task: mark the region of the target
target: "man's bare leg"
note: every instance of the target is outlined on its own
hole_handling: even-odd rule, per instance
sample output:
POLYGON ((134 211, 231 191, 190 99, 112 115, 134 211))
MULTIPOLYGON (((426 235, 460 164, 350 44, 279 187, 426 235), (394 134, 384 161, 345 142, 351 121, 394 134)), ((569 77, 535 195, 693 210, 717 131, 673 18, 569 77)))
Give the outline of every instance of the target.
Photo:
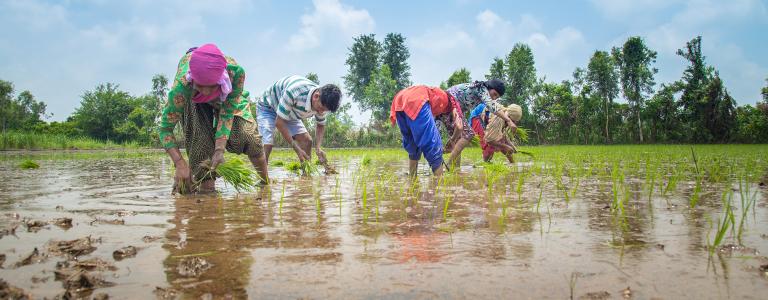
POLYGON ((269 158, 272 151, 273 145, 269 144, 264 144, 263 147, 264 150, 265 162, 269 163, 268 162, 269 158))
POLYGON ((412 177, 416 177, 417 173, 418 165, 419 161, 417 160, 409 160, 409 176, 412 177))

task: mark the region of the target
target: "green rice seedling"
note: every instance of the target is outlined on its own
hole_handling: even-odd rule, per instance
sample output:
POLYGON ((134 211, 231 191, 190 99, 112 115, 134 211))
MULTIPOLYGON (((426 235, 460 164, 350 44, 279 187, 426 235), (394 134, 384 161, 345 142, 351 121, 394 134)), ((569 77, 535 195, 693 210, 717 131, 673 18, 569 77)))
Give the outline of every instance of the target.
POLYGON ((281 167, 285 165, 285 162, 280 160, 274 160, 270 162, 270 165, 273 166, 277 167, 281 167))
POLYGON ((360 164, 362 165, 360 166, 366 167, 370 165, 372 161, 372 160, 369 156, 365 155, 362 159, 360 164))
POLYGON ((696 205, 700 199, 700 194, 702 189, 701 186, 702 182, 701 184, 702 179, 698 176, 696 176, 696 181, 693 192, 689 201, 690 208, 695 208, 696 205))
MULTIPOLYGON (((217 165, 215 170, 211 169, 211 164, 210 160, 206 160, 200 163, 201 166, 208 169, 209 175, 214 172, 220 176, 226 184, 230 185, 238 192, 249 192, 255 190, 258 186, 262 179, 258 176, 254 170, 250 169, 245 161, 238 157, 233 157, 228 159, 223 163, 217 165)), ((198 185, 202 180, 200 182, 196 182, 195 185, 198 185)))
POLYGON ((367 220, 368 209, 367 208, 367 183, 366 183, 363 178, 363 181, 361 181, 362 187, 362 208, 363 212, 364 220, 367 220))
POLYGON ((335 190, 335 195, 338 200, 339 212, 339 216, 343 215, 342 214, 342 199, 340 191, 340 177, 338 176, 336 176, 335 181, 336 181, 335 190))
POLYGON ((723 193, 727 193, 727 196, 724 195, 723 199, 726 199, 723 204, 724 206, 723 211, 724 215, 722 220, 718 219, 716 233, 715 238, 710 247, 710 254, 714 252, 720 245, 722 243, 729 228, 733 222, 733 213, 731 204, 732 200, 732 193, 729 188, 723 193))
POLYGON ((380 206, 379 195, 379 185, 378 181, 374 181, 374 193, 376 208, 375 207, 376 217, 376 221, 380 220, 379 219, 379 210, 380 206))
MULTIPOLYGON (((676 189, 677 184, 680 177, 680 175, 676 173, 672 173, 668 178, 668 181, 662 193, 663 196, 666 196, 667 193, 676 189)), ((671 172, 675 172, 677 171, 673 171, 671 172)))
POLYGON ((540 190, 537 200, 536 207, 536 212, 538 215, 540 206, 542 200, 544 183, 543 177, 539 184, 540 190))
POLYGON ((452 198, 450 193, 447 193, 445 198, 443 210, 443 214, 442 216, 444 222, 447 218, 447 217, 449 206, 451 202, 452 198))
POLYGON ((280 198, 279 203, 279 207, 278 211, 279 215, 282 215, 282 209, 284 201, 285 192, 286 188, 286 181, 283 181, 282 189, 280 198))
POLYGON ((24 169, 37 169, 41 166, 36 162, 35 161, 28 159, 26 159, 19 164, 19 168, 24 169))
POLYGON ((306 161, 304 162, 293 161, 285 164, 285 168, 290 171, 296 174, 300 174, 305 176, 309 176, 314 175, 319 173, 318 167, 314 164, 306 161))
POLYGON ((750 189, 749 184, 746 178, 742 181, 741 177, 739 180, 739 188, 741 207, 741 214, 738 228, 737 237, 738 243, 742 245, 742 237, 744 226, 745 220, 750 209, 750 207, 754 205, 756 198, 756 194, 750 194, 750 189))

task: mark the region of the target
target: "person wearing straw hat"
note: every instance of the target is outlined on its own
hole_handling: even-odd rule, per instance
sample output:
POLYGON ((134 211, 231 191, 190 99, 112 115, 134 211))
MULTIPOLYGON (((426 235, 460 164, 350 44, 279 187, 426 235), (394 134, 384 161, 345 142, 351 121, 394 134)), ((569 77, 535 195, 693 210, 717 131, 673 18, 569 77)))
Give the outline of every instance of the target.
MULTIPOLYGON (((494 151, 498 151, 502 153, 506 156, 510 163, 514 163, 513 154, 518 151, 512 142, 506 134, 508 131, 514 133, 517 128, 514 122, 519 122, 522 117, 522 109, 519 105, 511 104, 496 111, 511 120, 512 120, 511 124, 506 122, 505 119, 496 114, 491 115, 484 132, 484 140, 489 146, 493 147, 494 151)), ((491 156, 485 161, 490 161, 491 156)))
POLYGON ((268 183, 268 171, 259 133, 247 98, 249 93, 244 90, 245 71, 233 58, 224 55, 215 44, 206 44, 199 47, 189 49, 179 62, 176 74, 165 105, 162 111, 161 121, 158 129, 161 143, 175 165, 174 191, 183 193, 195 190, 199 192, 211 192, 215 190, 215 172, 209 172, 224 161, 224 151, 239 154, 246 154, 264 183, 268 183), (189 158, 188 164, 181 153, 173 132, 177 122, 181 122, 184 136, 184 145, 189 158), (211 165, 207 168, 201 164, 209 159, 211 165))

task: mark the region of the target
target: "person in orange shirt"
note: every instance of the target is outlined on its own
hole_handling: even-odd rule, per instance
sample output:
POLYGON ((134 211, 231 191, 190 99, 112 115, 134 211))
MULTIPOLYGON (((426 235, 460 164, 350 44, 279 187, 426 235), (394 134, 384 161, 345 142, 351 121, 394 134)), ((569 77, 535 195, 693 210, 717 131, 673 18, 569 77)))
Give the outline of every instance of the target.
POLYGON ((390 119, 393 125, 397 124, 402 135, 402 144, 409 156, 409 175, 415 176, 422 153, 430 166, 434 175, 438 176, 442 175, 444 169, 442 140, 434 120, 439 119, 443 121, 447 127, 452 127, 456 130, 461 130, 462 126, 461 119, 461 109, 455 99, 439 88, 422 85, 409 87, 397 93, 394 98, 391 106, 390 119))

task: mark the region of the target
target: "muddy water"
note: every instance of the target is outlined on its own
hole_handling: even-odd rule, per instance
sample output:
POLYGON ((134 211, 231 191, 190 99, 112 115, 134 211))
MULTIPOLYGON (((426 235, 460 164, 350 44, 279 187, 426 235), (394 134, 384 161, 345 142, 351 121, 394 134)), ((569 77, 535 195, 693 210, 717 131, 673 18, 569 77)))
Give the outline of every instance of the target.
POLYGON ((340 175, 301 178, 272 166, 275 185, 252 194, 236 194, 219 181, 220 196, 170 196, 172 168, 168 159, 160 155, 140 158, 40 159, 41 169, 19 171, 16 160, 0 160, 0 229, 17 228, 0 238, 0 252, 6 256, 0 278, 38 298, 53 297, 64 292, 63 282, 55 278, 56 264, 69 258, 48 253, 47 242, 91 237, 96 250, 77 259, 99 257, 118 269, 92 272, 114 285, 99 287, 84 296, 106 293, 113 299, 147 299, 163 294, 183 298, 438 298, 588 298, 682 299, 763 298, 768 282, 760 266, 768 264, 768 223, 765 190, 755 185, 757 204, 748 214, 741 243, 748 247, 709 255, 706 242, 713 239, 717 217, 721 216, 720 197, 722 188, 705 188, 699 205, 693 210, 687 207, 692 187, 691 182, 681 182, 676 190, 663 197, 657 192, 649 197, 640 180, 630 181, 630 199, 623 215, 611 210, 611 180, 584 179, 567 202, 560 190, 534 176, 526 180, 519 196, 515 190, 515 173, 499 180, 489 191, 482 170, 465 165, 456 181, 436 192, 425 175, 413 190, 403 175, 406 166, 400 161, 375 162, 368 172, 360 169, 355 158, 339 164, 340 175), (73 227, 66 229, 51 224, 30 232, 23 223, 29 220, 49 221, 61 217, 73 218, 73 227), (23 266, 13 266, 33 251, 36 247, 48 258, 23 266), (113 257, 113 250, 135 245, 138 254, 118 260, 113 257))

